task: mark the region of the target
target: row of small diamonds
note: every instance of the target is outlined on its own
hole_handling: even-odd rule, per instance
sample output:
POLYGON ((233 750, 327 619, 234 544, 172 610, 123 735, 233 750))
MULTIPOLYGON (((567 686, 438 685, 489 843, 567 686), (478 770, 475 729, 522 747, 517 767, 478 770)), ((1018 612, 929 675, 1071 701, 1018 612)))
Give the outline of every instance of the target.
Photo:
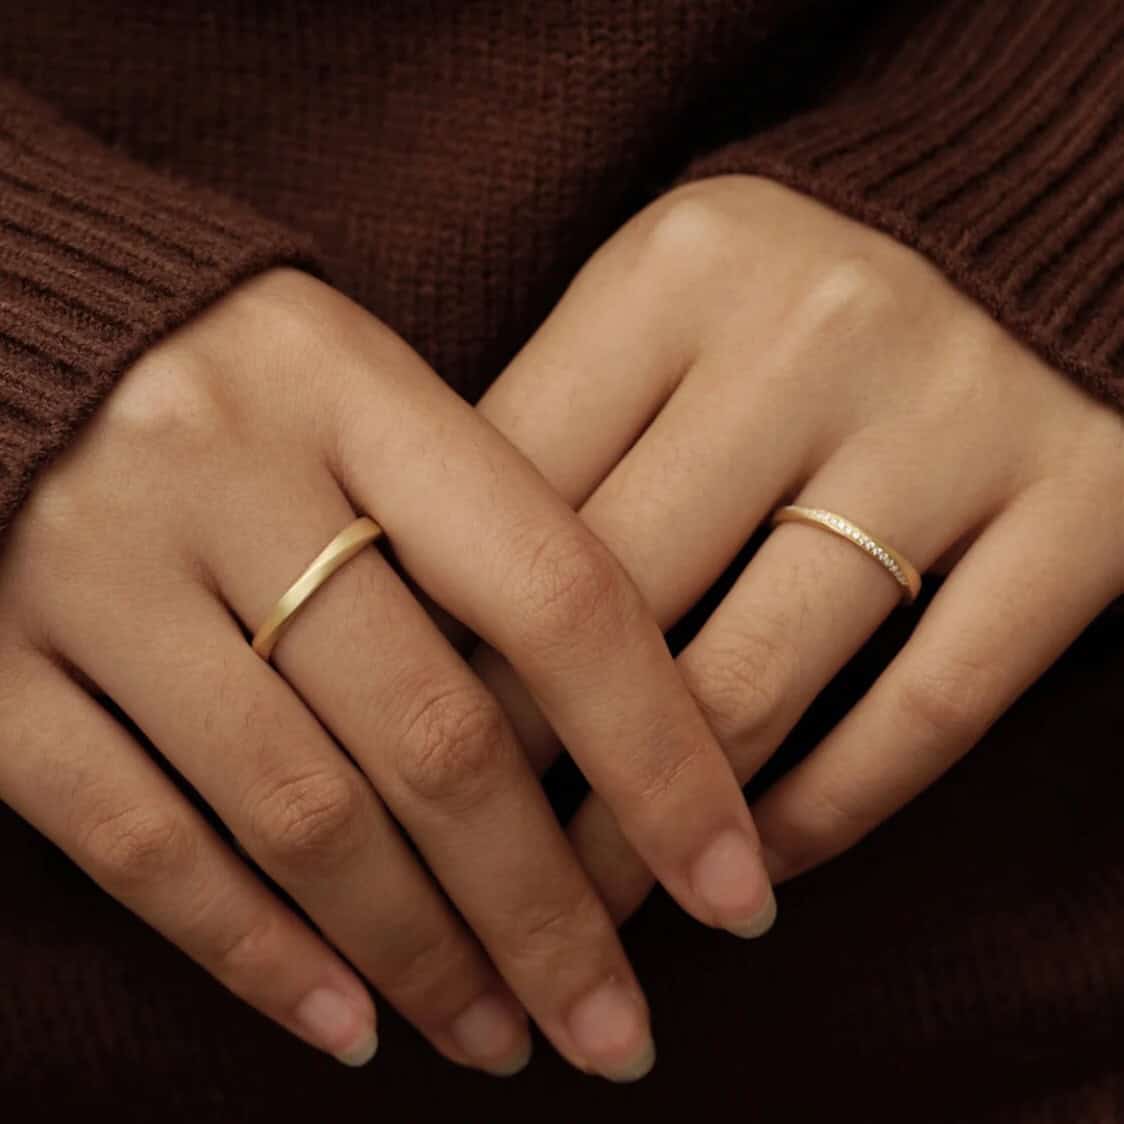
POLYGON ((820 521, 833 527, 880 561, 903 587, 909 587, 908 578, 895 559, 869 536, 845 520, 824 509, 814 509, 815 517, 820 521))

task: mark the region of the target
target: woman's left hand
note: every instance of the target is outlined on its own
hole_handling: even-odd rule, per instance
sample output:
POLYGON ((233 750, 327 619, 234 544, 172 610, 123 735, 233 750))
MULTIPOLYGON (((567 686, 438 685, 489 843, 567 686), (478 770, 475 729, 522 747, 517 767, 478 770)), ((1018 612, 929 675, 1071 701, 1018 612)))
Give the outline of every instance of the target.
MULTIPOLYGON (((836 511, 903 553, 921 571, 949 573, 911 637, 868 692, 815 750, 765 792, 752 809, 775 882, 797 875, 848 848, 945 772, 1124 588, 1124 418, 1038 359, 916 252, 793 191, 757 177, 727 176, 676 189, 629 222, 583 269, 551 316, 482 400, 480 410, 531 459, 631 573, 665 630, 697 602, 779 504, 794 503, 836 511)), ((899 603, 899 586, 878 561, 824 528, 787 523, 773 530, 677 663, 744 783, 756 773, 822 689, 899 603)), ((605 804, 591 796, 570 825, 571 838, 618 920, 642 902, 654 880, 621 835, 605 804)), ((526 691, 494 650, 480 648, 474 664, 505 705, 541 770, 560 748, 526 691)))

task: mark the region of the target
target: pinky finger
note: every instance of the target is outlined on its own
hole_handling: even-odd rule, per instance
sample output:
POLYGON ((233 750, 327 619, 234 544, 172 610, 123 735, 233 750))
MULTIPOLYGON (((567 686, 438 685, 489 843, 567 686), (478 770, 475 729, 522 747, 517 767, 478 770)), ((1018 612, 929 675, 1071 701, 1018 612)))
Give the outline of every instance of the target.
POLYGON ((184 951, 235 994, 302 1039, 352 1066, 366 1063, 377 1047, 374 1007, 366 988, 346 964, 240 862, 122 727, 60 668, 39 652, 0 652, 7 688, 0 698, 0 799, 61 848, 103 888, 184 951))
POLYGON ((907 643, 867 693, 809 756, 767 790, 752 809, 773 881, 784 881, 843 852, 934 782, 977 743, 991 725, 1054 662, 1119 591, 1107 534, 1097 538, 1097 521, 1081 515, 1075 506, 1024 493, 1020 500, 998 517, 957 563, 907 643))

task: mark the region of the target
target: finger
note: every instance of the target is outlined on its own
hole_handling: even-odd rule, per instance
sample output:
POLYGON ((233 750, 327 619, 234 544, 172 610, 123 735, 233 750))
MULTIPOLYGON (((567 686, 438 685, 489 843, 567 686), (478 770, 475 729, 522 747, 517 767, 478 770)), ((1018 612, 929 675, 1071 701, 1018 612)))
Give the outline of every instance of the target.
MULTIPOLYGON (((883 565, 847 539, 818 526, 788 522, 773 529, 700 632, 679 656, 684 677, 725 747, 743 784, 758 771, 819 693, 866 642, 887 615, 901 604, 902 589, 883 565)), ((985 523, 1000 504, 1005 484, 979 476, 974 486, 961 486, 918 465, 911 466, 898 455, 898 441, 872 433, 844 447, 819 470, 797 496, 795 503, 838 513, 854 525, 902 552, 922 573, 951 547, 985 523)))
MULTIPOLYGON (((537 467, 553 488, 572 507, 579 509, 661 410, 687 369, 694 349, 682 319, 664 313, 658 272, 636 270, 629 256, 606 252, 595 255, 580 271, 548 317, 476 404, 476 409, 537 467)), ((469 663, 503 705, 535 770, 542 773, 557 754, 560 746, 549 723, 508 662, 492 647, 478 644, 469 663)), ((633 578, 649 598, 663 627, 656 583, 643 581, 641 572, 631 570, 633 578)))
POLYGON ((67 626, 63 655, 97 681, 214 809, 255 862, 300 904, 330 941, 448 1058, 499 1073, 508 1071, 527 1050, 524 1018, 481 950, 418 863, 369 784, 280 676, 254 654, 225 607, 190 579, 169 573, 163 583, 151 578, 126 631, 97 608, 105 600, 87 598, 57 607, 67 626), (462 1015, 472 1026, 476 1003, 508 1011, 508 1056, 472 1054, 473 1043, 457 1037, 462 1015))
MULTIPOLYGON (((646 1005, 610 919, 582 871, 500 708, 447 643, 377 550, 367 550, 338 572, 297 615, 273 654, 277 668, 365 772, 523 1003, 560 1049, 579 1064, 615 1078, 637 1077, 649 1065, 652 1053, 646 1005)), ((302 569, 290 562, 288 579, 276 580, 288 548, 253 549, 272 532, 253 512, 269 510, 264 503, 254 504, 229 532, 225 550, 214 553, 220 592, 245 620, 263 620, 271 601, 302 569), (255 557, 251 566, 226 565, 225 558, 255 557)), ((296 536, 302 523, 333 522, 327 499, 284 521, 296 536)), ((307 532, 307 548, 292 557, 307 559, 332 535, 322 530, 307 532)), ((336 495, 339 527, 351 521, 342 496, 336 495)))
POLYGON ((119 724, 50 660, 39 653, 5 654, 5 670, 11 673, 0 696, 0 797, 65 852, 101 886, 185 952, 235 994, 302 1039, 352 1065, 365 1064, 376 1048, 374 1008, 365 987, 339 957, 289 910, 284 907, 230 851, 119 724))
POLYGON ((734 777, 676 671, 662 636, 636 589, 615 560, 526 461, 455 396, 420 373, 413 354, 397 357, 394 378, 376 391, 369 376, 355 382, 355 406, 343 420, 336 467, 357 508, 371 513, 384 526, 403 567, 439 602, 512 661, 595 788, 607 798, 626 833, 669 891, 694 915, 708 923, 739 929, 771 906, 771 893, 761 865, 755 832, 734 777))
POLYGON ((526 455, 571 507, 579 507, 659 411, 692 361, 693 339, 684 318, 666 315, 666 285, 658 271, 638 270, 630 257, 617 252, 599 252, 581 270, 548 317, 479 401, 475 409, 526 455))
MULTIPOLYGON (((677 661, 685 680, 732 762, 740 783, 746 783, 773 753, 818 694, 856 652, 900 599, 900 588, 880 564, 851 543, 818 527, 786 523, 770 533, 727 595, 677 661)), ((887 540, 923 569, 987 517, 999 501, 1001 481, 983 487, 984 473, 941 496, 935 474, 902 458, 898 438, 870 433, 831 456, 799 495, 797 503, 836 510, 873 534, 887 540)), ((615 916, 628 916, 650 888, 641 863, 613 828, 609 811, 593 796, 574 818, 570 833, 583 862, 615 916)), ((783 486, 766 488, 754 506, 760 520, 783 498, 783 486)), ((668 505, 686 504, 686 498, 669 489, 668 505)), ((623 491, 617 498, 620 509, 629 507, 630 495, 623 491)), ((629 551, 623 536, 618 550, 629 551)), ((717 489, 717 477, 704 485, 717 489)), ((638 565, 626 553, 626 566, 638 565)), ((643 440, 632 452, 643 453, 643 440)))
MULTIPOLYGON (((775 419, 789 415, 787 380, 780 378, 749 381, 750 376, 734 358, 726 354, 702 361, 692 369, 656 419, 624 455, 580 508, 581 519, 618 559, 633 578, 661 628, 667 631, 705 592, 728 567, 793 482, 809 474, 812 457, 818 453, 812 427, 796 422, 779 427, 775 419)), ((504 705, 529 756, 541 772, 560 749, 557 736, 509 664, 492 649, 480 647, 472 658, 473 667, 504 705)))
POLYGON ((1068 495, 1044 488, 1025 493, 986 529, 945 581, 911 638, 865 696, 810 756, 772 786, 757 803, 758 819, 778 877, 789 878, 845 850, 932 783, 979 741, 988 728, 1062 653, 1118 592, 1111 531, 1091 505, 1076 505, 1068 495))

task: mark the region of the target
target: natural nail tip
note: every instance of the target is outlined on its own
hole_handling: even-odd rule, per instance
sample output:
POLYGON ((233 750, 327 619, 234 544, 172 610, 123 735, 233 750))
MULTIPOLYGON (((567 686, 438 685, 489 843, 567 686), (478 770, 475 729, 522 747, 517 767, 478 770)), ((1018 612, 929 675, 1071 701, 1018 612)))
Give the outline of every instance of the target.
POLYGON ((766 904, 754 918, 744 923, 729 923, 726 927, 730 932, 742 938, 749 939, 758 938, 770 930, 775 922, 777 915, 777 904, 774 892, 770 889, 766 904))
POLYGON ((695 862, 690 875, 691 888, 705 909, 698 912, 700 920, 725 928, 736 925, 740 928, 757 921, 747 913, 760 901, 761 890, 771 888, 758 848, 743 831, 725 830, 714 839, 695 862))
POLYGON ((655 1063, 656 1055, 654 1043, 649 1041, 642 1052, 629 1064, 619 1067, 614 1067, 612 1071, 606 1071, 603 1076, 616 1083, 631 1083, 639 1080, 646 1076, 652 1069, 655 1063))
POLYGON ((507 1062, 489 1066, 487 1072, 498 1077, 511 1077, 523 1071, 530 1063, 533 1053, 533 1044, 529 1042, 507 1062))
POLYGON ((363 1067, 371 1061, 378 1049, 378 1038, 376 1033, 372 1030, 352 1047, 335 1055, 338 1061, 349 1067, 356 1068, 363 1067))

